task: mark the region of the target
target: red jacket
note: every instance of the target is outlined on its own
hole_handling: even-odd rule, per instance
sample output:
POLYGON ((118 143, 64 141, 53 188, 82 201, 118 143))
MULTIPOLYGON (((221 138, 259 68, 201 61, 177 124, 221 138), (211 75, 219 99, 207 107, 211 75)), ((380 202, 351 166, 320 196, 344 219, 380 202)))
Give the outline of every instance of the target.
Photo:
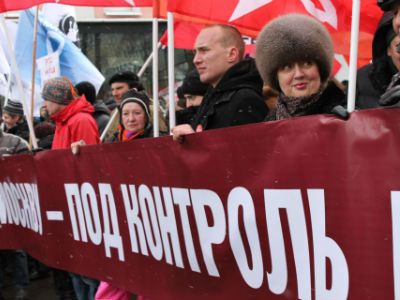
POLYGON ((74 100, 67 106, 63 110, 52 116, 52 120, 56 122, 56 129, 52 147, 52 149, 56 149, 69 148, 72 142, 83 140, 88 144, 99 144, 100 142, 97 126, 92 114, 94 110, 93 106, 83 96, 74 100))

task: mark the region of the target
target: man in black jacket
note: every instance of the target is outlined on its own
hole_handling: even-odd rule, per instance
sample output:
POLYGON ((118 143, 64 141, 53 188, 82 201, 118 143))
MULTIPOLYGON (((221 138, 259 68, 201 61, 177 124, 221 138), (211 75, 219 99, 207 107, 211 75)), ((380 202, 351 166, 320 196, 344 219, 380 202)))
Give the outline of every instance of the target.
POLYGON ((244 58, 244 44, 238 29, 228 25, 211 25, 202 30, 196 40, 194 63, 200 75, 200 80, 211 85, 205 96, 201 105, 191 124, 183 124, 172 129, 174 140, 182 142, 185 135, 204 130, 220 128, 258 122, 263 120, 268 111, 262 97, 262 80, 258 73, 253 59, 244 58))
POLYGON ((400 37, 393 30, 393 12, 386 12, 382 17, 375 32, 372 45, 372 62, 358 69, 357 74, 356 101, 356 108, 361 109, 374 108, 379 106, 379 97, 385 92, 393 77, 400 69, 400 55, 395 48, 400 41, 400 37))
MULTIPOLYGON (((382 95, 379 101, 380 105, 385 106, 389 106, 394 105, 398 106, 400 102, 400 71, 393 76, 393 77, 391 82, 387 88, 386 92, 382 95)), ((394 16, 393 19, 393 28, 395 33, 399 36, 400 28, 400 0, 378 0, 377 3, 383 11, 392 11, 394 16)), ((398 53, 400 53, 400 44, 397 44, 396 48, 398 53)))

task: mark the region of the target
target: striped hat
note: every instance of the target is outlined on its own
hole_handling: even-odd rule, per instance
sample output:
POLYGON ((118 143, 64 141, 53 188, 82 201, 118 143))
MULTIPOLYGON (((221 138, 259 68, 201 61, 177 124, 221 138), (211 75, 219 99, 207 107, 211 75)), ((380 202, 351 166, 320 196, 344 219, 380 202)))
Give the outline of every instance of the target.
POLYGON ((22 105, 20 102, 16 102, 11 100, 8 100, 6 105, 4 106, 3 111, 7 113, 12 115, 16 115, 23 116, 24 114, 22 105))
POLYGON ((72 83, 68 78, 64 77, 59 77, 50 79, 45 82, 42 92, 42 97, 44 100, 64 105, 68 105, 71 102, 77 97, 77 93, 72 83))
MULTIPOLYGON (((121 103, 120 103, 119 107, 120 113, 120 117, 122 117, 122 110, 125 104, 132 102, 139 104, 143 109, 147 117, 147 122, 149 122, 151 118, 150 115, 150 100, 148 96, 143 92, 136 91, 135 89, 132 89, 123 94, 121 103)), ((120 120, 121 125, 122 124, 122 120, 120 120)))

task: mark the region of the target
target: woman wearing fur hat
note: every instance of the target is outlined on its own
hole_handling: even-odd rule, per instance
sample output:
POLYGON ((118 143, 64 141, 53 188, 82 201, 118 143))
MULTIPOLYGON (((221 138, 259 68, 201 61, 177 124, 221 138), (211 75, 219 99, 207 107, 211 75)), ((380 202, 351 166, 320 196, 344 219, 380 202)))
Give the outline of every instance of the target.
POLYGON ((332 41, 328 32, 318 21, 308 16, 296 14, 290 14, 276 19, 266 25, 257 38, 256 57, 256 64, 265 84, 279 92, 276 108, 267 115, 266 120, 279 120, 299 116, 326 113, 332 113, 333 108, 344 103, 345 95, 342 89, 329 80, 332 69, 334 52, 332 41))

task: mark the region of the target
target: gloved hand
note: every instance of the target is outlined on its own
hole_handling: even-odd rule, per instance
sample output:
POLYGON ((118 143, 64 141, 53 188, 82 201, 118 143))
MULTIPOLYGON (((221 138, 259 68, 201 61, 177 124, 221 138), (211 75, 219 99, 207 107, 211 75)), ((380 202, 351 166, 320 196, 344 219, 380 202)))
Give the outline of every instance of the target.
POLYGON ((46 149, 39 147, 37 148, 32 148, 31 151, 32 154, 35 154, 42 151, 46 150, 46 149))
POLYGON ((379 100, 379 104, 382 106, 400 106, 400 85, 396 85, 389 89, 383 94, 381 96, 379 100))
POLYGON ((338 105, 332 108, 331 113, 340 118, 344 120, 346 120, 348 119, 350 115, 348 111, 342 106, 340 105, 338 105))

